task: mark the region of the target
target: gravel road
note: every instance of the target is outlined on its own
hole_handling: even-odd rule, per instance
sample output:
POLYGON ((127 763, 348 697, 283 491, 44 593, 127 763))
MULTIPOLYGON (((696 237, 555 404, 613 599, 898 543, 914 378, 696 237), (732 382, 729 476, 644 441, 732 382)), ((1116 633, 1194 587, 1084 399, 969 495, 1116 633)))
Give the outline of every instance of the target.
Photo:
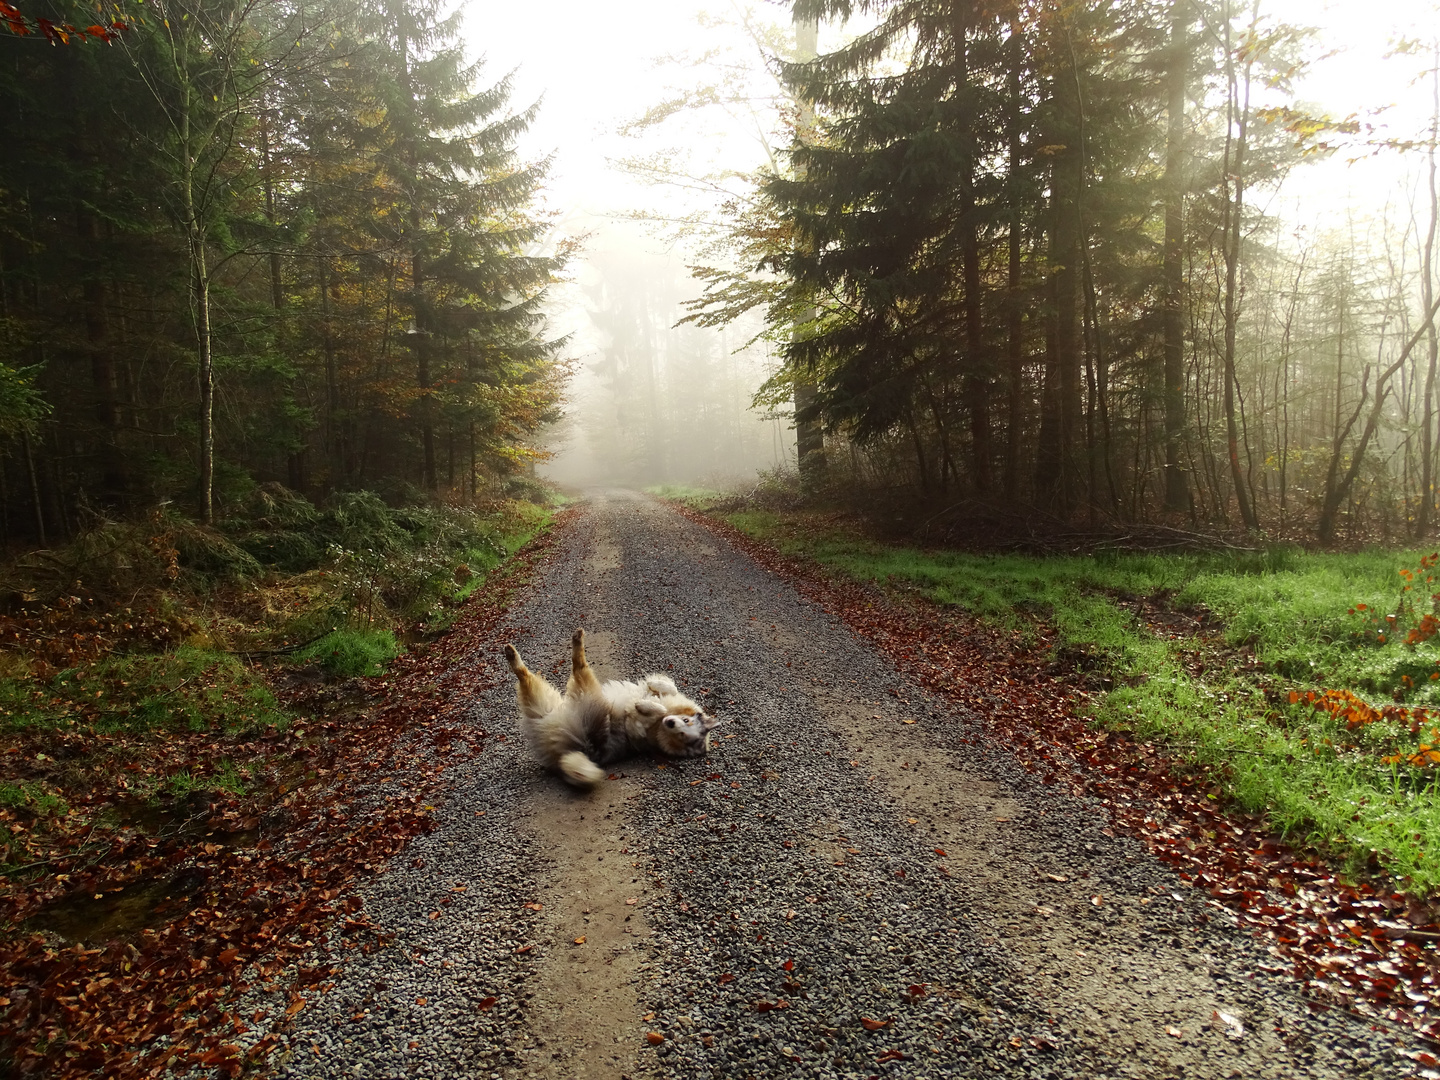
POLYGON ((1335 1010, 1315 1012, 1286 987, 1273 958, 1130 838, 1110 835, 1103 810, 1038 783, 988 740, 976 715, 915 690, 839 622, 702 528, 642 496, 614 493, 590 499, 511 616, 516 644, 532 667, 564 680, 571 630, 586 627, 588 654, 603 678, 663 671, 724 721, 707 760, 626 762, 597 793, 578 796, 539 769, 517 735, 512 684, 498 648, 473 659, 495 673, 494 687, 474 702, 470 720, 495 736, 481 755, 455 769, 433 833, 417 840, 362 892, 366 914, 394 938, 368 955, 335 935, 307 964, 334 957, 333 986, 285 1021, 283 1000, 256 998, 285 1040, 270 1068, 283 1077, 573 1078, 960 1077, 1392 1077, 1410 1075, 1404 1042, 1335 1010))

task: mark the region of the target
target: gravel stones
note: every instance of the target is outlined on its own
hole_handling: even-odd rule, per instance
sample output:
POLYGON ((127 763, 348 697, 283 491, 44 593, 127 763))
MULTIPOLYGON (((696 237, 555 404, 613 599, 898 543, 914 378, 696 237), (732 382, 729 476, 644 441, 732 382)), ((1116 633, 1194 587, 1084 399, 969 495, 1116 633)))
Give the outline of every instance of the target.
MULTIPOLYGON (((458 769, 433 833, 417 839, 362 891, 367 917, 384 929, 389 944, 368 953, 336 933, 302 964, 335 968, 288 1023, 271 1071, 293 1077, 976 1077, 1386 1077, 1408 1075, 1396 1040, 1333 1010, 1317 1014, 1266 971, 1271 958, 1131 839, 1109 835, 1103 810, 1039 783, 988 740, 978 717, 912 688, 843 625, 716 537, 655 502, 623 493, 592 499, 513 613, 517 645, 537 670, 565 675, 570 630, 583 625, 602 677, 664 672, 723 721, 708 759, 624 762, 600 793, 577 796, 540 771, 517 736, 508 678, 473 702, 471 720, 503 738, 458 769), (1213 1018, 1218 1009, 1240 1020, 1244 1034, 1213 1018)), ((253 999, 276 1022, 288 1006, 279 990, 253 999)), ((505 670, 498 648, 474 661, 505 670)))

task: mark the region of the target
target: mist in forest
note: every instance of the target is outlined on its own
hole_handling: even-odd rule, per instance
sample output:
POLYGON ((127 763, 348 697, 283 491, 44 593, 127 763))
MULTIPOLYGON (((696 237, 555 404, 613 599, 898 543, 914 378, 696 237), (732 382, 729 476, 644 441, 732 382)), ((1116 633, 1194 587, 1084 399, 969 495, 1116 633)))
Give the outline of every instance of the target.
POLYGON ((556 324, 571 332, 574 369, 567 391, 564 418, 547 433, 543 445, 553 456, 537 469, 541 475, 565 487, 688 485, 723 486, 794 461, 793 430, 788 420, 751 406, 753 394, 774 368, 764 342, 750 342, 760 325, 710 329, 680 323, 686 313, 681 304, 696 292, 682 251, 666 245, 634 223, 613 220, 592 230, 570 276, 573 280, 557 293, 556 324))

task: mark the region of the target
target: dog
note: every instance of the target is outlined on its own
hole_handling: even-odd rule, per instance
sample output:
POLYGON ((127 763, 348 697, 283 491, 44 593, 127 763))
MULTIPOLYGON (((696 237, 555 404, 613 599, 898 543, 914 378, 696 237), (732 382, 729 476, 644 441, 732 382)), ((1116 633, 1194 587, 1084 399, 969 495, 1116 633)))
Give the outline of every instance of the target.
POLYGON ((517 681, 517 697, 522 727, 537 757, 570 784, 581 789, 592 788, 607 776, 601 765, 650 749, 672 757, 701 757, 710 749, 710 733, 720 722, 679 691, 672 679, 655 673, 639 681, 599 681, 585 658, 583 629, 577 629, 572 637, 572 670, 563 695, 542 677, 529 670, 512 644, 505 645, 505 657, 517 681))

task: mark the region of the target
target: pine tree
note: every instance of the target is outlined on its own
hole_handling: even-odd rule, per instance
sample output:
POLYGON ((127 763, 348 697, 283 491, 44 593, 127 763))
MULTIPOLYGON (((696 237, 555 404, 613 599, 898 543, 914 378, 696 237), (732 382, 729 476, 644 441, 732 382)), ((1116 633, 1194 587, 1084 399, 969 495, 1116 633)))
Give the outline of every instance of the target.
MULTIPOLYGON (((415 366, 415 393, 411 411, 419 427, 422 486, 431 491, 438 489, 436 428, 443 385, 467 386, 471 396, 485 397, 477 388, 527 378, 521 368, 553 356, 559 345, 538 341, 533 334, 542 323, 537 297, 557 268, 556 260, 525 253, 542 237, 545 224, 527 213, 543 175, 543 166, 518 164, 513 143, 533 118, 535 108, 509 113, 510 82, 506 79, 480 91, 481 63, 465 64, 459 37, 459 12, 440 18, 438 0, 388 0, 384 9, 385 124, 378 136, 379 162, 387 183, 389 225, 377 220, 404 260, 405 283, 399 294, 412 316, 405 333, 415 366)), ((463 417, 467 394, 449 397, 463 417)))

